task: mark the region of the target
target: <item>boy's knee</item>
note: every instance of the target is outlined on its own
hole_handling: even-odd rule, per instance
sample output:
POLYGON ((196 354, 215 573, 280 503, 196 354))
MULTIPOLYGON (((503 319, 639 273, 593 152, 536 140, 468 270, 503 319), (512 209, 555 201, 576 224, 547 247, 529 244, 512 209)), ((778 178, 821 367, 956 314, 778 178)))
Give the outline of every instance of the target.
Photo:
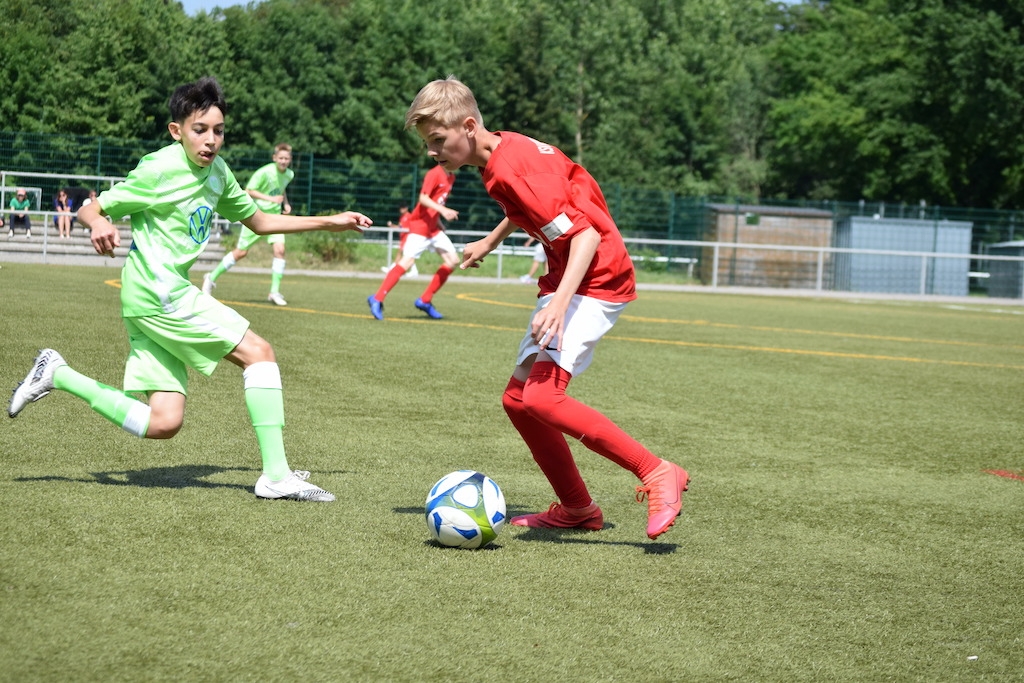
POLYGON ((178 434, 183 424, 183 420, 181 417, 169 416, 161 416, 154 413, 151 416, 149 426, 146 434, 146 438, 153 439, 170 439, 178 434))
POLYGON ((525 408, 522 399, 521 394, 517 396, 511 394, 510 390, 506 390, 502 397, 502 404, 505 411, 509 416, 525 412, 525 408))
POLYGON ((255 335, 250 347, 250 352, 255 358, 254 362, 275 362, 275 355, 271 345, 267 340, 255 335))
POLYGON ((509 417, 513 417, 518 414, 525 414, 526 411, 523 400, 523 393, 524 383, 513 377, 510 380, 502 396, 502 404, 505 411, 509 417))

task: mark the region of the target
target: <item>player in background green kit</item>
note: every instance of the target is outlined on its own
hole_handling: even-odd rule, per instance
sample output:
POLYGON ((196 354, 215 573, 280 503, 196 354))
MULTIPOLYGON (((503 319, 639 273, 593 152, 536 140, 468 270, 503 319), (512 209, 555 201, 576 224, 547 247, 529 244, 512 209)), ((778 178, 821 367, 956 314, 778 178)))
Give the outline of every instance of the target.
MULTIPOLYGON (((275 146, 272 162, 256 170, 246 185, 246 192, 255 199, 260 209, 267 213, 280 214, 291 214, 291 207, 287 199, 286 188, 294 177, 294 171, 289 168, 292 160, 292 149, 290 145, 282 143, 275 146)), ((204 277, 201 291, 210 295, 216 286, 216 280, 240 260, 246 257, 249 251, 263 236, 255 233, 247 227, 243 227, 235 249, 226 254, 216 268, 204 277)), ((271 269, 271 286, 267 300, 284 307, 287 303, 280 293, 280 285, 285 267, 285 235, 279 233, 266 236, 267 241, 273 248, 273 259, 271 269)))
POLYGON ((350 211, 328 216, 300 217, 264 213, 239 185, 226 163, 218 155, 224 141, 226 103, 220 85, 211 77, 177 87, 170 99, 169 133, 176 142, 143 157, 125 181, 101 193, 96 200, 80 209, 78 219, 91 230, 91 240, 97 253, 113 256, 121 241, 118 230, 107 217, 131 216, 132 240, 121 275, 122 316, 131 344, 124 375, 124 392, 75 372, 54 349, 42 349, 25 379, 13 392, 8 411, 15 418, 28 403, 39 400, 56 388, 87 401, 93 410, 135 436, 168 440, 181 430, 185 410, 188 366, 209 377, 222 357, 242 368, 245 401, 261 452, 263 470, 255 486, 256 497, 332 502, 335 496, 308 482, 309 472, 290 469, 283 444, 284 411, 280 373, 272 346, 249 328, 249 321, 190 283, 189 270, 209 242, 215 212, 232 221, 239 221, 258 235, 323 230, 360 230, 373 224, 366 215, 350 211), (149 403, 134 399, 130 393, 146 393, 149 403))

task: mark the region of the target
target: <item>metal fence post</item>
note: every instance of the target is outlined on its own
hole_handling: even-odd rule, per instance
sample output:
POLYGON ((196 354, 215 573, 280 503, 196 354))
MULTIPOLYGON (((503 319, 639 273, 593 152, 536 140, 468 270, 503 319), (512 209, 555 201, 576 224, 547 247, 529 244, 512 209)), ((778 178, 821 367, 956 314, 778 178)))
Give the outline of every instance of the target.
POLYGON ((823 283, 823 273, 824 253, 824 249, 819 249, 818 252, 816 275, 816 291, 822 291, 823 283))
POLYGON ((314 154, 310 151, 308 160, 309 167, 307 171, 307 198, 306 202, 307 212, 312 215, 314 213, 312 204, 313 190, 314 158, 314 154))
POLYGON ((719 255, 720 243, 714 243, 713 255, 713 259, 712 280, 711 285, 712 289, 716 289, 718 284, 719 255))

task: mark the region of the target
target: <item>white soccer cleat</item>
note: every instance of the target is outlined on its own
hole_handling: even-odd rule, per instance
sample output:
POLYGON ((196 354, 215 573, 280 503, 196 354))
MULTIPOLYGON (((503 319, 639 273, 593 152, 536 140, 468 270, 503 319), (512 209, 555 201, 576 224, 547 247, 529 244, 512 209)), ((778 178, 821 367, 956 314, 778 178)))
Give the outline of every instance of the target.
POLYGON ((280 293, 276 292, 272 292, 268 294, 267 300, 279 306, 286 306, 287 302, 280 293))
POLYGON ((310 475, 308 471, 296 470, 282 480, 277 482, 271 481, 264 473, 257 481, 255 487, 255 495, 260 498, 269 499, 288 499, 301 501, 324 502, 331 502, 335 500, 334 495, 312 484, 307 481, 310 475))
POLYGON ((203 280, 201 289, 204 294, 211 295, 213 290, 216 286, 216 283, 211 279, 210 274, 205 274, 203 280))
POLYGON ((66 365, 66 362, 58 352, 52 349, 43 349, 36 358, 32 368, 24 380, 13 391, 8 410, 8 414, 12 418, 16 417, 28 403, 37 401, 46 396, 54 387, 53 376, 57 368, 66 365))

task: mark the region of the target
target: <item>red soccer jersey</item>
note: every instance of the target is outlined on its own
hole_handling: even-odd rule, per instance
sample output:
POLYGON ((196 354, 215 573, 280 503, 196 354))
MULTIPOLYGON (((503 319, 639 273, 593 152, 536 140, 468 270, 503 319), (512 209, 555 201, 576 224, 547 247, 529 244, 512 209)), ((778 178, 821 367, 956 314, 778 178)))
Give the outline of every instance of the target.
MULTIPOLYGON (((438 204, 444 206, 454 183, 455 175, 444 170, 440 165, 435 165, 424 177, 420 194, 425 194, 438 204)), ((438 220, 439 216, 438 212, 425 206, 417 200, 416 205, 409 215, 407 226, 411 232, 427 237, 431 237, 439 232, 438 220)))
POLYGON ((548 255, 548 274, 540 279, 540 296, 554 292, 563 275, 569 252, 570 238, 589 227, 595 228, 602 238, 595 256, 576 293, 615 303, 631 301, 636 298, 634 269, 622 238, 611 216, 601 189, 589 173, 556 148, 517 133, 500 132, 501 142, 492 153, 481 173, 486 192, 498 202, 511 222, 542 242, 548 255))

